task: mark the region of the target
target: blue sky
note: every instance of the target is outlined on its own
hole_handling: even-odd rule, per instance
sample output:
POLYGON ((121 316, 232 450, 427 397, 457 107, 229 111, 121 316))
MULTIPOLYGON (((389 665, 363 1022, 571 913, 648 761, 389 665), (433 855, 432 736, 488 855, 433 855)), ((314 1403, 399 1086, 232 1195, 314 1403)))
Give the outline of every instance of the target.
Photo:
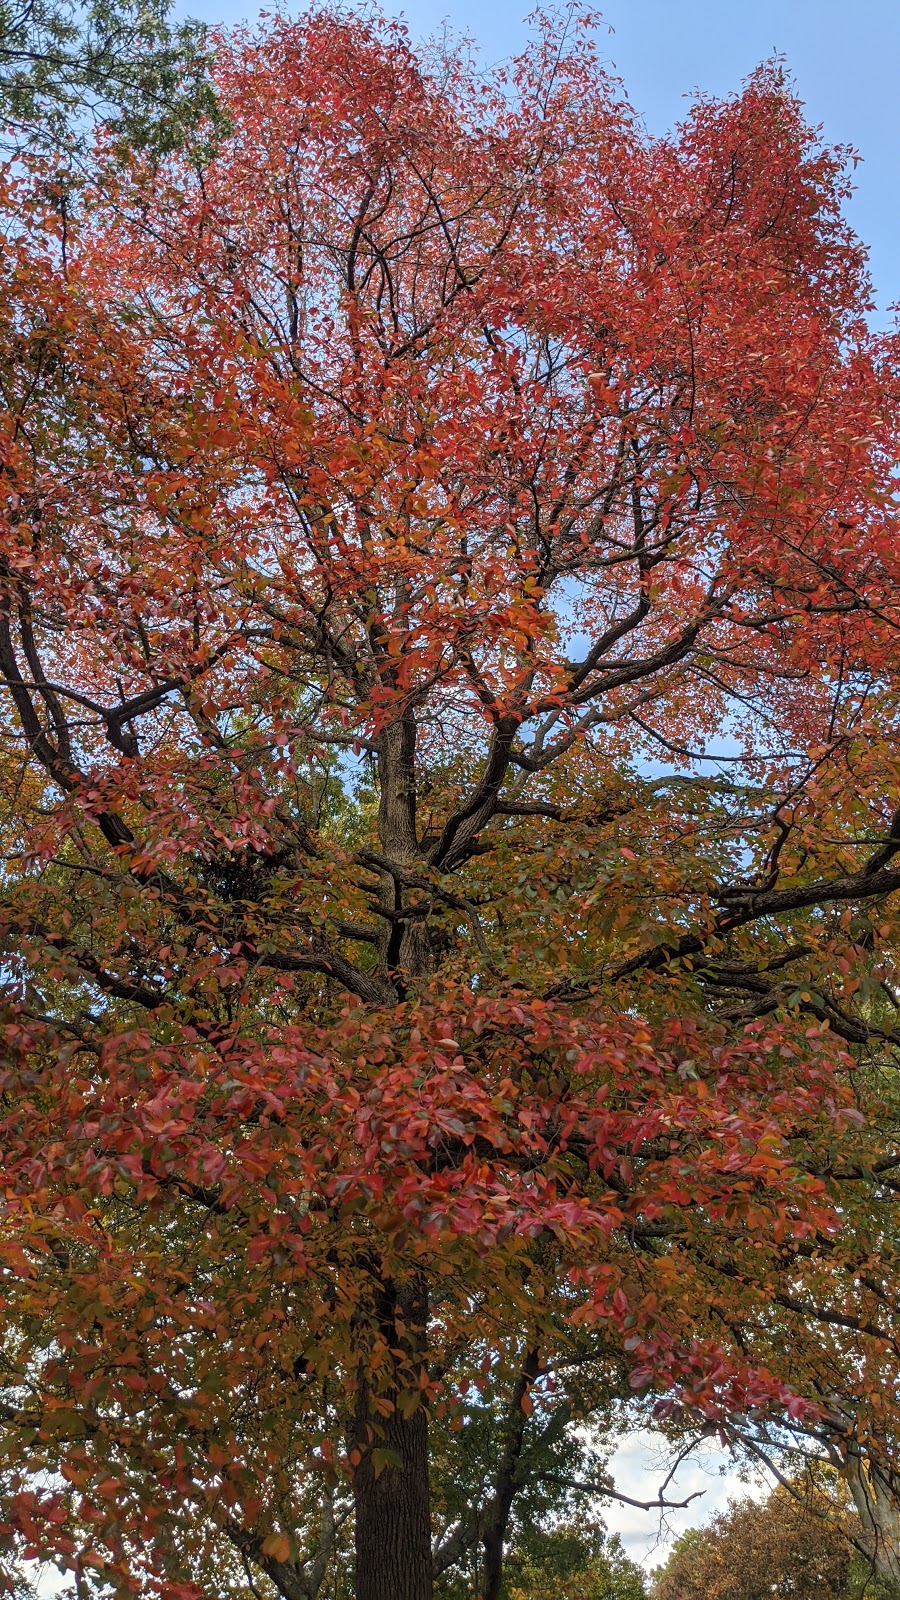
MULTIPOLYGON (((719 94, 733 90, 758 63, 778 53, 784 56, 813 122, 821 125, 828 142, 854 145, 862 157, 850 212, 855 229, 869 246, 881 323, 888 306, 900 299, 900 173, 898 123, 900 64, 900 0, 671 0, 605 0, 600 48, 622 78, 629 97, 652 132, 661 132, 678 120, 694 87, 719 94)), ((405 17, 415 39, 429 36, 446 21, 475 40, 486 65, 515 53, 526 36, 531 0, 382 0, 385 11, 405 17)), ((254 16, 258 7, 247 0, 181 0, 177 8, 213 22, 231 22, 254 16)))

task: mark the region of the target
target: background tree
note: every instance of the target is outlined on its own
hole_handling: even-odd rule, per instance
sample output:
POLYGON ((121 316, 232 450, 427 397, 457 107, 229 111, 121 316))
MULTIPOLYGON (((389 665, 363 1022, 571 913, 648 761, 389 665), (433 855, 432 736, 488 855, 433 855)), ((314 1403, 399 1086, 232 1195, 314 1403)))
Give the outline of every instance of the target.
MULTIPOLYGON (((845 1356, 841 1370, 845 1380, 843 1390, 824 1395, 823 1371, 813 1376, 824 1401, 814 1417, 793 1423, 768 1419, 732 1421, 727 1430, 737 1447, 765 1466, 799 1504, 812 1508, 821 1516, 830 1517, 864 1559, 865 1570, 879 1580, 880 1592, 892 1596, 900 1593, 900 1485, 897 1474, 898 1446, 890 1410, 869 1391, 870 1375, 863 1373, 858 1395, 849 1393, 847 1381, 854 1364, 845 1356), (829 1507, 822 1496, 823 1469, 830 1470, 842 1492, 829 1507)), ((830 1351, 830 1368, 837 1366, 830 1351)))
POLYGON ((5 0, 0 9, 0 119, 6 127, 6 138, 18 149, 60 144, 69 149, 101 122, 126 144, 160 152, 195 141, 218 126, 218 108, 209 72, 210 59, 206 28, 196 21, 173 22, 167 0, 135 4, 118 0, 5 0))
MULTIPOLYGON (((891 950, 881 952, 876 961, 857 961, 850 982, 859 989, 860 1037, 869 1036, 856 1050, 856 1099, 869 1130, 858 1144, 851 1140, 840 1153, 828 1145, 813 1158, 816 1169, 842 1172, 848 1220, 841 1247, 828 1250, 829 1270, 822 1275, 815 1299, 799 1299, 790 1280, 773 1285, 773 1303, 800 1313, 792 1335, 792 1379, 803 1392, 817 1395, 816 1413, 805 1417, 731 1418, 723 1430, 734 1450, 765 1470, 797 1497, 814 1500, 822 1510, 821 1489, 830 1471, 852 1499, 857 1516, 837 1519, 888 1593, 900 1592, 900 1488, 896 1472, 900 1453, 893 1409, 884 1392, 891 1387, 895 1351, 894 1318, 897 1251, 894 1221, 897 1151, 895 962, 891 950), (863 1322, 874 1338, 860 1342, 859 1325, 863 1322)), ((741 1334, 744 1346, 764 1362, 782 1335, 777 1316, 754 1314, 750 1308, 741 1334)), ((689 1420, 676 1417, 674 1433, 679 1440, 692 1436, 689 1420)))
POLYGON ((780 1486, 763 1502, 735 1501, 703 1529, 693 1529, 681 1536, 664 1568, 655 1575, 652 1588, 654 1600, 761 1600, 767 1596, 848 1600, 851 1595, 882 1593, 858 1560, 854 1561, 852 1546, 830 1514, 831 1504, 818 1506, 793 1495, 788 1488, 780 1486))
POLYGON ((507 1566, 507 1592, 511 1600, 593 1600, 647 1600, 643 1573, 624 1553, 617 1537, 608 1538, 602 1529, 583 1520, 570 1524, 563 1523, 547 1529, 524 1529, 511 1548, 507 1566))
POLYGON ((896 676, 896 346, 867 332, 864 257, 841 219, 842 159, 819 146, 777 74, 761 72, 735 101, 699 104, 672 140, 648 140, 595 61, 587 32, 545 26, 512 72, 486 82, 457 54, 418 59, 397 27, 323 11, 221 43, 215 81, 232 127, 212 153, 98 166, 88 208, 73 222, 54 201, 53 167, 7 178, 0 359, 4 406, 0 604, 3 1015, 4 1531, 12 1557, 50 1552, 81 1587, 189 1599, 234 1563, 289 1600, 309 1594, 336 1495, 352 1496, 357 1600, 431 1600, 434 1572, 430 1467, 439 1430, 461 1428, 472 1387, 502 1414, 514 1469, 490 1488, 480 1600, 497 1600, 523 1456, 511 1413, 581 1420, 591 1371, 626 1370, 633 1388, 706 1417, 816 1415, 815 1330, 838 1317, 854 1348, 829 1347, 827 1364, 894 1392, 896 1345, 859 1263, 884 1215, 887 1130, 863 1118, 857 1057, 890 1032, 860 986, 890 983, 900 842, 896 676))

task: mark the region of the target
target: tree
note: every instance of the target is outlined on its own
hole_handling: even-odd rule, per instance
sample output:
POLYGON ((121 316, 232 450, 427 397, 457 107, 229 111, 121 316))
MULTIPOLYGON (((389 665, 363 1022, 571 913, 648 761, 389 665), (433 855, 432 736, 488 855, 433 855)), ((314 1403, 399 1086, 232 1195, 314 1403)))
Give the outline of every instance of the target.
POLYGON ((846 1539, 834 1524, 817 1516, 780 1486, 764 1502, 732 1501, 727 1511, 718 1514, 707 1528, 687 1532, 678 1541, 664 1568, 656 1575, 653 1586, 654 1600, 768 1600, 771 1596, 815 1600, 844 1600, 849 1592, 852 1552, 846 1539))
MULTIPOLYGON (((895 982, 891 952, 884 952, 873 970, 859 972, 863 1025, 871 1037, 856 1061, 856 1101, 875 1137, 846 1143, 840 1155, 827 1145, 813 1160, 818 1171, 833 1171, 838 1161, 845 1179, 843 1236, 840 1247, 825 1246, 826 1268, 820 1273, 816 1299, 798 1300, 789 1280, 773 1286, 773 1301, 802 1314, 792 1334, 791 1379, 802 1392, 817 1396, 815 1412, 803 1417, 758 1416, 729 1419, 723 1430, 732 1448, 772 1474, 788 1491, 822 1507, 821 1489, 829 1474, 853 1503, 856 1516, 836 1518, 887 1595, 900 1593, 900 1445, 890 1393, 895 1382, 897 1349, 892 1310, 897 1271, 897 1243, 895 1217, 897 1134, 895 982), (860 1342, 861 1325, 875 1337, 860 1342)), ((784 1334, 776 1318, 749 1308, 742 1330, 743 1347, 763 1363, 784 1334)), ((688 1419, 675 1418, 675 1433, 692 1432, 688 1419)))
POLYGON ((647 1593, 642 1572, 625 1554, 617 1537, 608 1538, 602 1530, 583 1523, 563 1524, 547 1530, 531 1530, 510 1552, 508 1579, 510 1600, 591 1600, 646 1600, 647 1593))
MULTIPOLYGON (((464 1394, 503 1395, 525 1419, 566 1401, 567 1375, 619 1364, 636 1388, 707 1416, 815 1414, 818 1395, 794 1353, 832 1292, 849 1290, 841 1318, 886 1374, 895 1356, 857 1269, 861 1196, 877 1201, 877 1127, 861 1126, 854 1055, 888 1032, 866 1007, 860 976, 884 985, 900 884, 896 672, 896 345, 867 332, 864 256, 842 221, 843 162, 818 144, 778 74, 761 71, 734 101, 700 102, 672 140, 648 140, 591 53, 589 19, 569 37, 547 23, 513 71, 486 82, 456 53, 417 58, 399 27, 324 10, 222 41, 214 78, 231 129, 208 155, 107 164, 101 141, 89 203, 76 220, 59 209, 52 162, 6 176, 0 367, 4 405, 0 590, 3 1019, 4 1525, 10 1557, 44 1551, 89 1587, 185 1600, 243 1570, 289 1600, 314 1593, 336 1495, 352 1494, 357 1600, 431 1600, 430 1429, 461 1427, 464 1394)), ((525 1430, 507 1429, 511 1470, 493 1485, 481 1600, 498 1600, 525 1430)))
MULTIPOLYGON (((897 1472, 897 1441, 891 1413, 871 1392, 873 1374, 856 1369, 860 1395, 833 1391, 812 1417, 786 1425, 770 1419, 732 1423, 728 1431, 733 1441, 772 1471, 784 1489, 800 1503, 833 1521, 863 1559, 865 1573, 877 1580, 879 1594, 894 1596, 900 1591, 900 1490, 897 1472), (833 1494, 830 1507, 822 1498, 823 1467, 830 1470, 841 1493, 833 1494)), ((853 1363, 845 1359, 840 1369, 847 1374, 853 1371, 853 1363)))
POLYGON ((196 141, 218 126, 218 110, 210 77, 206 30, 193 20, 172 24, 166 0, 132 5, 129 0, 91 0, 84 6, 68 0, 6 0, 0 8, 0 112, 15 149, 62 144, 68 149, 100 121, 120 140, 147 151, 163 152, 196 141))

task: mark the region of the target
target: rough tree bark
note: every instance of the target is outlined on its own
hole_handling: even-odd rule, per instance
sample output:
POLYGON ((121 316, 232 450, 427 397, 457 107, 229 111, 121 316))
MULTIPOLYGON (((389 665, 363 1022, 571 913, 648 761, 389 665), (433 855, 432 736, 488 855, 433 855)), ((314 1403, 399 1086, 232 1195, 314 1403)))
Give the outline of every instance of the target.
MULTIPOLYGON (((427 1411, 421 1403, 411 1413, 398 1404, 402 1396, 402 1377, 386 1387, 360 1372, 353 1437, 362 1457, 354 1475, 356 1600, 431 1600, 433 1593, 427 1411)), ((398 1352, 398 1368, 408 1372, 416 1357, 424 1353, 428 1300, 422 1283, 401 1290, 387 1282, 378 1294, 378 1312, 382 1333, 390 1348, 398 1352)))

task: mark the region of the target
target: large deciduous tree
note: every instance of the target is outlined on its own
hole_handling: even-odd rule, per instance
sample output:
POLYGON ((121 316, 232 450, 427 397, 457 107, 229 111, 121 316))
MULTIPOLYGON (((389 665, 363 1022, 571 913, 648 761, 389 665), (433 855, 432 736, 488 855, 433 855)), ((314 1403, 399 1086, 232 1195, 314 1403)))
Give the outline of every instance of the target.
POLYGON ((843 159, 818 145, 777 73, 761 71, 735 100, 699 103, 672 139, 649 140, 592 54, 589 22, 562 36, 548 23, 511 71, 485 79, 452 49, 417 56, 395 26, 323 10, 221 43, 215 79, 231 128, 207 160, 105 162, 77 218, 59 212, 51 167, 7 174, 2 265, 0 603, 3 1060, 3 1527, 12 1553, 51 1553, 81 1585, 185 1599, 242 1567, 289 1600, 316 1593, 344 1485, 353 1493, 357 1600, 430 1600, 429 1426, 457 1426, 464 1392, 509 1395, 523 1427, 509 1427, 480 1538, 483 1600, 496 1600, 526 1425, 565 1371, 626 1365, 635 1387, 708 1414, 817 1415, 817 1390, 785 1329, 840 1316, 874 1373, 896 1372, 865 1229, 894 1157, 860 1121, 854 1052, 892 1046, 891 942, 900 877, 897 743, 896 346, 867 332, 865 258, 842 220, 843 159))

